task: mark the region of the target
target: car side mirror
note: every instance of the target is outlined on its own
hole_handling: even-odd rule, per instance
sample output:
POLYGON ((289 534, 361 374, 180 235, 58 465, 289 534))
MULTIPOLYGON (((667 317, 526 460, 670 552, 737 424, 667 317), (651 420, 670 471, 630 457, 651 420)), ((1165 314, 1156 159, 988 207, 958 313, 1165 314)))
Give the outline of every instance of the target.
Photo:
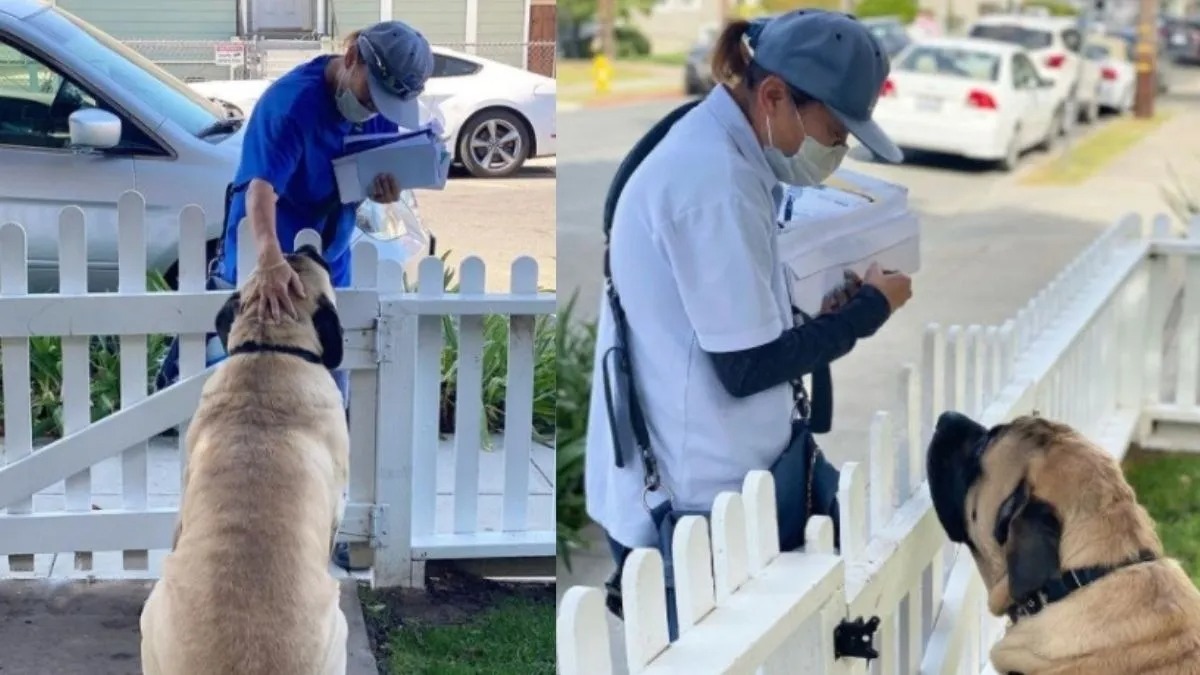
POLYGON ((109 149, 118 145, 121 137, 122 125, 120 118, 110 112, 95 108, 87 108, 76 111, 69 116, 68 120, 70 143, 72 147, 87 149, 109 149))

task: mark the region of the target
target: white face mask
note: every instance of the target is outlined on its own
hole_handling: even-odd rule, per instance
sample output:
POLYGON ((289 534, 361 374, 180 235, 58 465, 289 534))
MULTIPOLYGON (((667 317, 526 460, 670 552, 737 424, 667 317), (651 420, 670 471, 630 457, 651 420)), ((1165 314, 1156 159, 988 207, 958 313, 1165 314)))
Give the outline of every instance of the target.
MULTIPOLYGON (((766 120, 768 144, 763 150, 765 157, 776 178, 782 183, 799 186, 813 185, 820 182, 812 179, 808 161, 799 150, 790 156, 784 154, 781 150, 774 146, 772 128, 769 116, 766 120)), ((797 110, 796 114, 803 133, 807 136, 802 119, 797 110)))
POLYGON ((339 79, 339 84, 335 98, 336 104, 340 113, 345 119, 353 124, 361 124, 373 118, 378 114, 369 109, 360 102, 352 91, 344 85, 345 71, 339 79))
POLYGON ((798 154, 804 160, 809 177, 813 179, 813 183, 822 183, 830 177, 840 166, 848 151, 848 147, 845 143, 832 146, 827 146, 807 135, 798 154))

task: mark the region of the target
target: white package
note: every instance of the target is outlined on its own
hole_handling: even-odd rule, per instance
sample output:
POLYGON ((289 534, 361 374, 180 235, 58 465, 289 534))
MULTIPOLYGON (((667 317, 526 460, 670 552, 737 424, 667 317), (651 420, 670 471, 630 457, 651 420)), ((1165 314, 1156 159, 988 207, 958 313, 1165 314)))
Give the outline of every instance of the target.
POLYGON ((789 270, 794 305, 814 317, 819 311, 823 297, 844 281, 843 270, 850 269, 862 276, 872 261, 878 261, 883 268, 913 274, 920 269, 919 221, 909 207, 907 188, 848 170, 839 170, 825 185, 810 187, 786 186, 778 219, 779 225, 778 242, 780 255, 789 270))

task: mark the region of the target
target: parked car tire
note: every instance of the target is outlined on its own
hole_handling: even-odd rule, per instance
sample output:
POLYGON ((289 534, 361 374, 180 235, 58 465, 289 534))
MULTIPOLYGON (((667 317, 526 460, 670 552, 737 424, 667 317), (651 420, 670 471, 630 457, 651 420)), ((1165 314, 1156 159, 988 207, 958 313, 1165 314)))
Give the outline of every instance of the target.
POLYGON ((1094 123, 1100 117, 1100 108, 1098 94, 1088 105, 1081 107, 1080 120, 1089 124, 1094 123))
POLYGON ((1061 126, 1063 118, 1063 112, 1061 107, 1053 114, 1045 136, 1042 141, 1038 144, 1037 149, 1044 152, 1048 152, 1052 150, 1057 139, 1061 134, 1061 126))
POLYGON ((1012 135, 1006 149, 1005 156, 999 161, 998 165, 1001 170, 1005 172, 1011 172, 1017 168, 1021 156, 1019 138, 1020 132, 1020 128, 1018 127, 1013 130, 1012 135))
POLYGON ((521 169, 531 150, 531 134, 524 120, 509 110, 494 108, 481 111, 473 116, 463 125, 458 144, 458 157, 471 175, 481 178, 499 178, 511 176, 521 169))
POLYGON ((1060 107, 1058 116, 1058 136, 1066 136, 1072 131, 1079 116, 1079 107, 1078 100, 1073 95, 1060 107))

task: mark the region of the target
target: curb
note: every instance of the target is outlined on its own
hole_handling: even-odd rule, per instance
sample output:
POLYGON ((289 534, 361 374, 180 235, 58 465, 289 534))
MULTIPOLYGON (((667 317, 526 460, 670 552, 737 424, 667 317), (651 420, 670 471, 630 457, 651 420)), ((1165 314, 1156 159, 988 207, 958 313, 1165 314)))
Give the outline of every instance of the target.
POLYGON ((354 578, 340 579, 340 604, 347 621, 348 628, 347 645, 348 659, 346 671, 348 675, 377 675, 379 671, 376 660, 371 648, 362 608, 358 598, 357 590, 358 580, 354 578))

